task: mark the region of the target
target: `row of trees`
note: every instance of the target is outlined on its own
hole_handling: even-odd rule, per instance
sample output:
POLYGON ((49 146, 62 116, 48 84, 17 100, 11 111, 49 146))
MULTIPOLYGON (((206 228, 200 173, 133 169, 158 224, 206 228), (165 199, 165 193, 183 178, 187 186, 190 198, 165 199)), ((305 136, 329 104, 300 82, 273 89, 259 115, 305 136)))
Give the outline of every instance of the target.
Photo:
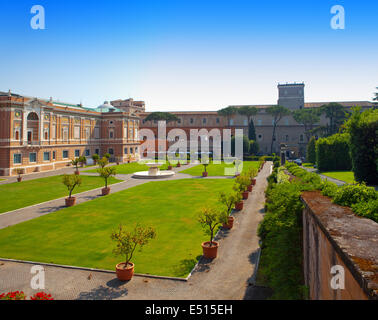
MULTIPOLYGON (((283 118, 283 117, 291 115, 297 123, 304 125, 305 135, 308 141, 316 134, 320 136, 329 136, 335 133, 337 133, 340 127, 347 117, 348 113, 343 105, 336 103, 330 103, 317 108, 309 108, 292 111, 282 106, 277 105, 266 108, 266 113, 272 117, 273 131, 272 129, 271 152, 273 154, 273 147, 275 139, 277 126, 283 118), (324 114, 329 120, 329 124, 322 126, 315 126, 319 123, 321 114, 324 114)), ((251 106, 235 107, 229 106, 218 111, 218 115, 225 116, 229 124, 231 118, 235 115, 239 114, 247 117, 249 125, 249 140, 253 140, 256 141, 256 136, 253 119, 258 113, 258 108, 251 106)))

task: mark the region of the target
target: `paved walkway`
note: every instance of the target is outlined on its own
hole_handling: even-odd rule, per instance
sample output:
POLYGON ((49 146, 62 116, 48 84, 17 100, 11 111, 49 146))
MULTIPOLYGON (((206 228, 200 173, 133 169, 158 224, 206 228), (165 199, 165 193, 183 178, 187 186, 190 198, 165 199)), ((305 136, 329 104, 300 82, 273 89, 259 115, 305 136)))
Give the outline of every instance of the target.
POLYGON ((323 180, 327 180, 334 183, 339 186, 346 184, 346 182, 329 177, 318 173, 317 170, 317 169, 302 167, 304 166, 300 167, 310 172, 317 173, 323 180))
MULTIPOLYGON (((232 230, 222 230, 218 235, 217 239, 220 243, 218 258, 211 261, 201 258, 192 275, 187 282, 138 276, 126 283, 118 281, 114 272, 98 272, 50 266, 45 266, 46 286, 45 291, 49 292, 57 299, 99 299, 103 300, 112 299, 152 299, 156 300, 185 299, 193 300, 222 299, 238 300, 245 299, 264 298, 263 291, 251 285, 255 279, 260 252, 257 228, 263 217, 265 197, 265 191, 267 184, 266 178, 271 173, 271 163, 268 163, 257 177, 257 183, 245 204, 242 211, 233 213, 236 219, 232 230)), ((33 275, 29 272, 33 264, 4 261, 0 261, 0 292, 22 290, 28 295, 35 293, 30 287, 30 282, 33 275)), ((139 184, 147 181, 138 179, 139 184)), ((180 178, 181 174, 177 174, 175 178, 180 178)), ((130 182, 126 181, 118 185, 130 182)))

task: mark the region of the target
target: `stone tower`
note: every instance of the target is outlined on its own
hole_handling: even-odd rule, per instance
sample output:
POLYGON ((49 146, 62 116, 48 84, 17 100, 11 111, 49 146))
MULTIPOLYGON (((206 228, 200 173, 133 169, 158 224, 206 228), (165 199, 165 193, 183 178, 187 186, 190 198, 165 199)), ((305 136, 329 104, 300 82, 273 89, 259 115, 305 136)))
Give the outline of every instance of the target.
POLYGON ((291 110, 303 109, 304 105, 304 83, 295 83, 293 84, 278 84, 279 97, 278 101, 278 105, 285 107, 291 110))

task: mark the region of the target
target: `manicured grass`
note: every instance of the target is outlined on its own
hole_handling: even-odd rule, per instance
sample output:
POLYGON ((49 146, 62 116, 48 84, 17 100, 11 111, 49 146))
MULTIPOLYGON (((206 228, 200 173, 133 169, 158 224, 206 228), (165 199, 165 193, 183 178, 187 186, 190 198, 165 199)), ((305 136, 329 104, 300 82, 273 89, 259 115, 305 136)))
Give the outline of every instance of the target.
POLYGON ((334 171, 332 172, 321 172, 321 174, 335 179, 343 181, 350 184, 356 183, 355 179, 354 178, 354 172, 350 171, 334 171))
MULTIPOLYGON (((62 176, 52 176, 54 177, 49 177, 13 183, 0 185, 0 214, 9 211, 21 208, 43 202, 66 196, 68 196, 68 192, 66 187, 62 182, 62 176)), ((104 180, 99 177, 86 176, 82 175, 82 184, 74 189, 74 193, 78 193, 104 186, 104 180)), ((108 182, 111 184, 121 181, 112 177, 108 182)))
POLYGON ((312 163, 303 163, 302 166, 308 168, 314 168, 314 164, 312 163))
MULTIPOLYGON (((129 174, 134 173, 140 171, 148 171, 149 167, 147 165, 136 162, 131 162, 133 163, 128 163, 122 164, 115 166, 116 170, 117 170, 117 174, 129 174)), ((167 164, 163 164, 160 168, 160 170, 167 170, 168 165, 167 164)), ((97 166, 96 169, 92 169, 84 172, 96 173, 98 168, 97 166)), ((172 165, 173 168, 176 165, 172 165)))
POLYGON ((121 222, 129 230, 137 223, 156 228, 157 236, 140 252, 136 252, 133 260, 136 272, 168 276, 186 277, 202 254, 201 242, 209 240, 197 220, 198 209, 206 205, 216 204, 219 191, 230 191, 234 180, 215 179, 199 180, 179 180, 150 182, 69 208, 0 230, 0 257, 77 266, 114 270, 116 264, 123 261, 123 257, 115 257, 112 252, 116 244, 110 240, 111 231, 116 229, 121 222))
MULTIPOLYGON (((210 163, 207 167, 208 176, 222 176, 229 175, 231 176, 235 174, 235 171, 231 170, 231 172, 226 174, 225 173, 225 168, 231 168, 231 169, 235 166, 231 164, 226 164, 223 162, 219 164, 210 163)), ((181 173, 185 173, 194 176, 201 176, 203 171, 204 171, 204 167, 202 164, 197 166, 181 171, 181 173)), ((257 161, 243 161, 243 167, 242 172, 246 172, 249 168, 253 167, 257 169, 258 167, 259 162, 257 161)))

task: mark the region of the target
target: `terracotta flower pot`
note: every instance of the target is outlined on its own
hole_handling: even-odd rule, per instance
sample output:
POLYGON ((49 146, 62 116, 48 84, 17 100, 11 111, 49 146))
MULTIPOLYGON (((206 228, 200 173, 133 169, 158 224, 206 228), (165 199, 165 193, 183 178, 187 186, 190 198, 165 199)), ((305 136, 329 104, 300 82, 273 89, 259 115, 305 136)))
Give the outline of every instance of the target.
POLYGON ((116 265, 116 272, 117 278, 121 281, 128 281, 132 279, 134 272, 134 264, 130 262, 129 262, 127 267, 125 267, 125 263, 124 262, 116 265))
POLYGON ((247 187, 248 189, 247 188, 248 192, 252 192, 253 188, 252 184, 247 187))
POLYGON ((248 195, 249 195, 248 191, 246 191, 242 193, 243 199, 244 200, 248 199, 248 195))
POLYGON ((172 166, 170 164, 167 169, 168 170, 172 170, 172 166))
POLYGON ((256 179, 255 178, 251 180, 251 182, 253 186, 256 185, 256 179))
POLYGON ((202 243, 203 253, 204 257, 208 259, 213 259, 217 257, 217 252, 219 245, 219 243, 215 241, 212 241, 212 245, 210 248, 210 242, 208 241, 209 242, 204 242, 202 243))
POLYGON ((177 167, 181 167, 181 165, 178 161, 177 166, 177 167))
POLYGON ((241 211, 243 208, 243 201, 241 201, 235 204, 235 209, 239 211, 241 211))
POLYGON ((65 203, 67 207, 71 207, 75 205, 76 201, 76 197, 70 197, 72 198, 67 198, 65 199, 65 203))
POLYGON ((208 177, 208 172, 202 172, 202 177, 208 177))
POLYGON ((233 216, 229 216, 228 219, 228 220, 227 224, 223 224, 223 227, 227 229, 232 229, 234 221, 234 217, 233 216))
POLYGON ((22 181, 22 177, 17 177, 17 181, 20 182, 22 181))
POLYGON ((74 173, 76 174, 74 175, 80 175, 80 171, 78 170, 77 169, 74 173))
POLYGON ((110 187, 106 187, 102 189, 102 195, 104 196, 109 194, 110 192, 110 187))

